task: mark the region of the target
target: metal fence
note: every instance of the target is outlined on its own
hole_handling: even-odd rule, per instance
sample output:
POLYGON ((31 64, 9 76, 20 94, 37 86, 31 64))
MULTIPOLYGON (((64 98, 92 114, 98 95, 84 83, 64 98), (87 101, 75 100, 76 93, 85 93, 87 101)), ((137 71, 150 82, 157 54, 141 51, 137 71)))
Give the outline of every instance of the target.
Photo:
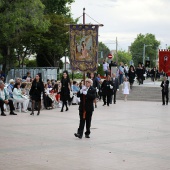
POLYGON ((13 68, 9 71, 8 72, 6 79, 7 84, 8 83, 10 79, 16 79, 17 77, 21 78, 27 74, 27 72, 30 72, 32 78, 33 78, 37 75, 35 74, 41 73, 43 81, 46 82, 48 78, 49 79, 51 80, 52 79, 56 80, 60 78, 59 75, 59 68, 57 67, 27 67, 23 68, 13 68))

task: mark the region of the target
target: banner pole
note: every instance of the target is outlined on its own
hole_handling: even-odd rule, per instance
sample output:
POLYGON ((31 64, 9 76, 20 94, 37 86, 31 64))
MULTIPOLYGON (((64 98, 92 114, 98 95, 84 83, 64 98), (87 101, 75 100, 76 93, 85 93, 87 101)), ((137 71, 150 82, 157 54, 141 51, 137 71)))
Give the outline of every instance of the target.
MULTIPOLYGON (((87 118, 86 117, 85 104, 85 95, 83 95, 83 119, 87 118)), ((85 25, 85 8, 83 8, 83 25, 85 25)), ((85 74, 85 70, 83 73, 84 86, 85 84, 85 76, 86 78, 85 74)))

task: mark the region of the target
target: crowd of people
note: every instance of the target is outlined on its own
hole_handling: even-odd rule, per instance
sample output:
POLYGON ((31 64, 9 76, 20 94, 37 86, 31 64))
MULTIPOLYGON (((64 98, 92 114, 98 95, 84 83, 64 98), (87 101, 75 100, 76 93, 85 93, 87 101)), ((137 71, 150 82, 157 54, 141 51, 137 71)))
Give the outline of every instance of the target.
MULTIPOLYGON (((80 120, 79 127, 77 131, 74 135, 79 138, 82 138, 85 124, 86 122, 86 128, 85 137, 90 139, 90 130, 92 114, 97 105, 98 100, 103 100, 103 106, 107 106, 109 107, 112 103, 116 104, 116 94, 119 90, 119 86, 121 85, 121 89, 124 96, 124 101, 127 101, 127 97, 134 82, 136 77, 138 81, 139 85, 142 84, 146 76, 144 74, 152 78, 153 82, 156 80, 158 73, 160 77, 160 73, 154 68, 150 71, 145 69, 140 62, 137 68, 131 65, 129 68, 121 62, 119 66, 116 66, 116 63, 112 63, 117 68, 115 73, 111 73, 111 68, 107 70, 105 68, 110 66, 105 63, 104 67, 105 69, 105 79, 101 78, 100 74, 91 73, 87 74, 88 76, 86 80, 82 80, 79 82, 70 80, 68 72, 64 71, 62 75, 61 80, 47 80, 47 82, 43 82, 41 77, 41 73, 37 74, 33 79, 29 72, 22 78, 16 78, 16 80, 10 79, 8 84, 5 84, 1 78, 0 83, 0 98, 1 116, 6 116, 5 110, 10 110, 9 115, 17 115, 14 111, 18 110, 27 113, 29 110, 32 117, 37 110, 37 116, 39 115, 42 108, 49 110, 56 107, 61 108, 60 112, 68 111, 70 105, 79 105, 79 110, 80 120), (154 74, 154 80, 153 79, 154 74)), ((164 79, 161 84, 162 90, 162 99, 163 105, 168 104, 169 98, 169 82, 166 77, 167 75, 163 72, 164 79)))
POLYGON ((168 77, 166 73, 162 70, 160 73, 156 67, 150 68, 145 68, 145 66, 141 63, 139 62, 137 67, 136 67, 132 65, 131 64, 128 68, 128 65, 123 63, 124 62, 120 62, 119 65, 115 62, 111 61, 111 62, 109 65, 104 59, 103 64, 103 70, 106 77, 111 71, 111 67, 115 67, 117 68, 116 75, 119 79, 119 84, 123 84, 124 78, 124 77, 128 78, 129 82, 132 88, 133 83, 136 78, 139 84, 143 84, 144 80, 148 78, 151 78, 152 81, 156 81, 156 80, 160 79, 161 76, 165 76, 168 77))
MULTIPOLYGON (((0 101, 4 108, 1 107, 2 116, 5 116, 4 109, 8 108, 7 106, 6 97, 11 102, 11 100, 14 106, 10 105, 10 110, 12 114, 17 114, 13 111, 18 109, 22 112, 26 112, 31 111, 31 115, 34 115, 34 111, 37 110, 37 115, 39 115, 42 108, 49 110, 56 107, 61 108, 61 112, 69 110, 69 105, 78 105, 80 102, 80 97, 77 96, 77 94, 82 88, 84 84, 84 79, 79 82, 70 80, 69 76, 67 71, 64 71, 61 80, 47 80, 47 82, 43 82, 41 78, 41 74, 37 74, 33 79, 29 72, 22 78, 16 78, 16 80, 11 79, 8 84, 4 85, 4 75, 0 76, 3 77, 0 81, 0 101)), ((137 68, 133 66, 128 67, 128 65, 121 62, 118 66, 116 62, 112 62, 109 64, 105 61, 103 61, 103 70, 105 74, 105 78, 103 80, 100 75, 101 74, 90 73, 86 75, 92 80, 92 85, 96 91, 96 96, 94 100, 94 107, 97 108, 97 100, 103 100, 103 106, 107 105, 108 106, 113 103, 116 104, 116 94, 119 89, 120 84, 122 88, 121 90, 124 95, 124 100, 127 101, 127 96, 132 88, 135 78, 138 82, 140 86, 146 78, 151 78, 152 81, 159 79, 161 75, 164 76, 168 76, 163 72, 159 73, 156 67, 147 70, 140 62, 137 68), (111 68, 112 66, 117 68, 115 73, 111 73, 111 68)))

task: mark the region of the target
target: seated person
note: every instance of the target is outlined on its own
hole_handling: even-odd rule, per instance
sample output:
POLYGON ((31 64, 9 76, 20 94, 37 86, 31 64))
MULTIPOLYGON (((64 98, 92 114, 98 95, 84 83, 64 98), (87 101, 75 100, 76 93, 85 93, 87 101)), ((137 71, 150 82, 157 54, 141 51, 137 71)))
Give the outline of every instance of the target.
POLYGON ((12 91, 14 87, 15 81, 12 79, 9 80, 9 85, 7 86, 7 90, 9 94, 9 97, 12 98, 13 98, 13 92, 12 91))
POLYGON ((7 93, 4 88, 5 86, 3 82, 4 81, 0 81, 0 104, 1 112, 1 116, 6 116, 6 114, 4 112, 4 104, 9 105, 10 109, 10 115, 18 115, 14 113, 15 108, 14 107, 13 102, 10 98, 9 100, 8 97, 7 93))
POLYGON ((18 103, 23 103, 23 110, 21 111, 26 112, 27 112, 28 105, 29 103, 29 99, 27 95, 26 97, 26 93, 23 91, 22 93, 20 86, 21 86, 20 83, 16 83, 14 86, 13 93, 13 97, 15 102, 18 103))
POLYGON ((43 97, 44 103, 45 108, 48 109, 48 110, 53 108, 53 101, 51 97, 50 92, 51 88, 48 88, 48 84, 45 84, 44 87, 44 93, 43 97))

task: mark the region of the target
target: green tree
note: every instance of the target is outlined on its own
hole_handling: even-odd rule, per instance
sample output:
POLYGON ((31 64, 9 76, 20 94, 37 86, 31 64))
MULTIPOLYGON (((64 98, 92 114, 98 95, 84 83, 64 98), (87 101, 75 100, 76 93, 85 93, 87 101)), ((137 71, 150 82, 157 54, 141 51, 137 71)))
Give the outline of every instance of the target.
POLYGON ((8 62, 10 66, 11 65, 12 61, 16 60, 16 57, 21 60, 22 64, 24 61, 24 59, 32 49, 33 44, 32 37, 32 33, 35 34, 35 32, 43 32, 47 31, 49 24, 50 24, 48 20, 44 18, 44 9, 45 7, 40 0, 31 0, 27 1, 19 0, 7 0, 5 1, 0 1, 0 24, 1 22, 0 29, 0 34, 1 38, 0 45, 0 49, 4 59, 4 67, 8 66, 8 62))
POLYGON ((61 57, 65 55, 66 51, 69 52, 69 26, 66 26, 66 24, 75 23, 71 17, 70 10, 70 4, 75 1, 71 0, 42 0, 42 1, 45 6, 45 13, 46 17, 50 20, 51 25, 49 28, 48 32, 42 34, 40 42, 39 47, 36 52, 37 52, 37 62, 38 66, 59 66, 59 62, 61 57))
POLYGON ((62 15, 50 14, 47 16, 46 16, 50 21, 51 22, 51 26, 49 28, 48 32, 47 32, 43 34, 42 33, 41 42, 38 49, 37 47, 37 62, 38 66, 59 66, 59 62, 62 57, 62 56, 66 55, 66 50, 68 55, 69 45, 69 27, 64 24, 66 24, 72 22, 72 19, 68 17, 62 15))
POLYGON ((98 53, 98 62, 101 63, 102 63, 103 59, 106 59, 108 55, 110 52, 109 48, 103 43, 101 42, 99 42, 98 53), (103 58, 101 58, 101 54, 103 54, 103 58))
POLYGON ((160 43, 160 42, 156 40, 155 35, 147 33, 146 35, 141 34, 137 35, 137 37, 133 43, 132 43, 130 51, 131 51, 133 61, 136 66, 138 65, 138 62, 143 62, 143 56, 144 44, 147 45, 152 45, 150 46, 145 47, 145 60, 148 56, 150 60, 150 62, 152 67, 155 66, 155 60, 157 53, 157 48, 159 47, 160 43))
MULTIPOLYGON (((132 56, 131 53, 124 51, 119 51, 117 52, 118 62, 123 62, 125 65, 125 63, 129 65, 130 61, 132 60, 132 56)), ((115 60, 117 59, 114 59, 115 63, 116 61, 115 60)))
POLYGON ((74 0, 41 0, 44 5, 46 6, 45 11, 46 14, 54 13, 58 15, 69 15, 70 17, 70 6, 72 2, 73 4, 74 0))

